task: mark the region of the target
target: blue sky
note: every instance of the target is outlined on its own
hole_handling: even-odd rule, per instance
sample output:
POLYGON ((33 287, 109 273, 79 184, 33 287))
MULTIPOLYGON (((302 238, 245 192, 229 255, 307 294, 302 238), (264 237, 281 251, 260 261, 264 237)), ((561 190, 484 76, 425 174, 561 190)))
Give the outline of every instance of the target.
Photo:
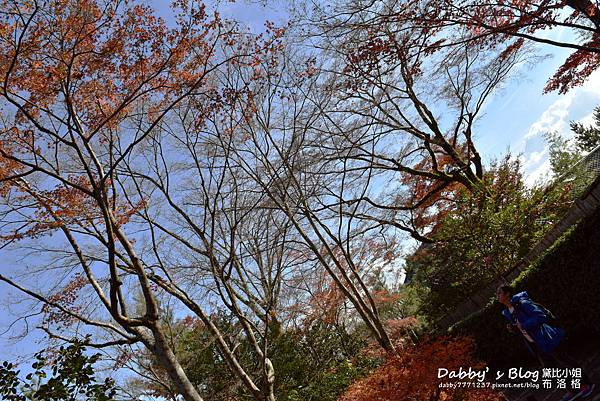
MULTIPOLYGON (((571 120, 591 124, 593 108, 600 105, 600 71, 596 71, 583 86, 575 88, 563 96, 557 93, 543 94, 543 88, 548 79, 564 61, 571 50, 539 46, 540 53, 550 56, 529 71, 523 71, 519 78, 509 83, 505 89, 495 96, 486 108, 486 113, 479 123, 477 142, 480 151, 487 161, 501 156, 509 150, 514 154, 521 154, 527 182, 531 184, 543 178, 550 168, 547 149, 543 136, 547 132, 557 132, 566 137, 572 136, 569 127, 571 120)), ((547 34, 557 39, 568 34, 562 30, 554 30, 547 34)))
MULTIPOLYGON (((486 161, 501 157, 509 150, 514 154, 522 154, 527 180, 530 184, 542 178, 549 168, 543 133, 556 130, 565 136, 569 136, 569 121, 590 122, 593 107, 600 105, 600 72, 595 73, 583 86, 570 91, 567 95, 543 94, 543 88, 547 80, 570 52, 569 50, 544 47, 543 52, 550 53, 551 57, 527 71, 523 71, 519 79, 511 82, 488 103, 485 114, 478 123, 476 138, 480 151, 486 161)), ((268 8, 256 2, 251 4, 242 1, 235 3, 224 1, 218 6, 222 15, 240 20, 254 31, 262 30, 263 22, 268 19, 280 24, 285 19, 285 8, 268 8)), ((19 342, 10 341, 7 335, 0 335, 0 359, 11 359, 33 353, 38 347, 36 340, 40 336, 31 336, 19 342)), ((0 328, 6 327, 15 318, 7 312, 11 306, 18 312, 21 308, 13 302, 18 297, 4 285, 0 283, 0 328)), ((165 19, 169 22, 170 9, 168 0, 147 0, 165 19)), ((4 261, 0 268, 6 271, 10 264, 8 256, 0 252, 0 259, 4 261)), ((547 34, 556 38, 566 34, 564 31, 556 30, 547 34)))
MULTIPOLYGON (((572 50, 546 46, 537 46, 540 55, 549 56, 532 69, 522 71, 518 78, 512 81, 488 103, 485 114, 478 123, 477 144, 484 160, 489 161, 501 157, 509 150, 514 154, 521 154, 527 182, 531 184, 543 178, 549 169, 546 145, 543 136, 545 132, 556 131, 565 136, 570 136, 569 121, 591 122, 592 109, 600 104, 600 71, 593 75, 584 86, 573 89, 567 95, 543 94, 543 88, 547 80, 569 55, 572 50)), ((285 24, 288 3, 284 1, 272 1, 242 0, 235 1, 217 0, 220 13, 224 16, 236 19, 246 24, 253 31, 261 31, 265 20, 285 24)), ((146 0, 160 15, 169 21, 170 7, 170 0, 146 0)), ((567 29, 556 29, 545 32, 544 36, 557 40, 564 39, 574 39, 567 29)))
MULTIPOLYGON (((4 360, 26 360, 43 347, 44 336, 38 331, 33 331, 23 339, 16 338, 25 327, 22 322, 18 323, 9 332, 4 333, 12 322, 26 310, 30 311, 32 304, 27 300, 23 301, 24 297, 4 283, 0 283, 0 363, 4 360)), ((236 19, 247 25, 250 30, 254 32, 263 31, 265 21, 269 20, 278 24, 285 24, 286 7, 272 8, 268 8, 256 2, 254 3, 243 1, 236 2, 217 0, 214 2, 222 17, 236 19)), ((11 272, 11 266, 18 266, 22 268, 25 261, 21 260, 21 255, 4 250, 0 252, 0 269, 4 272, 11 272)), ((161 17, 165 19, 168 24, 174 22, 170 5, 172 0, 141 0, 154 8, 161 17)), ((12 267, 12 272, 16 268, 12 267)), ((36 311, 40 307, 35 307, 36 311)), ((35 322, 31 326, 35 326, 35 322)))

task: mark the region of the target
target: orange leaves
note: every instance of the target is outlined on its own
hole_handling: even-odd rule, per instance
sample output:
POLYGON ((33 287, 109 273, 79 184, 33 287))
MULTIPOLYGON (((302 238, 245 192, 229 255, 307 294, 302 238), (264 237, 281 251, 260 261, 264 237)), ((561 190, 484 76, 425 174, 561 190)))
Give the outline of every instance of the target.
MULTIPOLYGON (((98 200, 75 187, 61 184, 52 189, 34 192, 33 188, 27 187, 22 184, 12 184, 19 192, 18 196, 24 203, 35 205, 35 209, 26 222, 13 232, 0 237, 3 241, 20 240, 27 238, 39 238, 63 227, 90 229, 93 228, 97 229, 105 225, 105 220, 98 200)), ((141 200, 133 205, 116 202, 113 212, 117 225, 126 225, 134 214, 146 207, 145 201, 141 200)), ((69 176, 67 180, 74 185, 92 191, 88 178, 83 176, 69 176)), ((3 191, 8 191, 9 187, 0 187, 3 191)), ((0 168, 4 159, 0 158, 0 168)), ((0 169, 0 178, 3 173, 0 169)))
POLYGON ((182 327, 183 329, 188 330, 200 330, 206 327, 205 326, 204 324, 199 318, 195 316, 188 315, 179 321, 178 320, 178 325, 182 327))
POLYGON ((381 63, 385 62, 388 58, 392 57, 397 53, 398 49, 396 49, 397 43, 391 40, 379 38, 375 37, 358 46, 350 51, 347 57, 348 59, 348 64, 345 68, 344 72, 350 73, 351 71, 364 69, 368 74, 381 63))
MULTIPOLYGON (((74 224, 85 226, 92 224, 101 217, 96 205, 94 199, 75 188, 61 185, 51 190, 43 191, 39 194, 39 198, 43 205, 35 214, 35 218, 25 236, 34 238, 47 233, 62 226, 64 224, 74 224)), ((70 181, 79 185, 85 188, 89 188, 89 184, 86 178, 82 177, 70 177, 70 181)))
POLYGON ((457 400, 480 401, 494 401, 502 399, 500 395, 488 389, 440 389, 438 385, 437 370, 439 366, 450 370, 470 366, 474 369, 484 366, 471 357, 474 345, 472 340, 464 337, 454 338, 441 337, 435 340, 423 342, 417 345, 407 345, 398 351, 397 355, 388 356, 386 361, 369 376, 352 384, 339 401, 403 401, 412 399, 419 400, 457 400))
POLYGON ((310 78, 314 76, 318 71, 318 70, 316 66, 316 58, 314 57, 309 57, 305 62, 305 68, 298 73, 298 77, 303 78, 310 78))
MULTIPOLYGON (((83 146, 80 141, 87 141, 94 153, 102 159, 107 153, 106 145, 142 137, 180 103, 194 104, 196 125, 200 127, 217 113, 239 122, 239 115, 249 122, 256 110, 251 87, 254 83, 223 79, 224 74, 237 74, 242 77, 254 76, 258 79, 275 72, 268 69, 275 65, 285 29, 268 24, 267 34, 256 36, 239 30, 235 23, 223 19, 216 13, 210 15, 202 3, 185 1, 174 1, 177 25, 171 28, 149 7, 135 1, 61 0, 41 3, 35 8, 33 2, 9 2, 0 0, 0 5, 12 11, 0 14, 0 79, 5 79, 7 94, 5 100, 14 104, 7 114, 5 129, 32 133, 26 143, 22 138, 8 138, 1 145, 6 153, 18 153, 20 159, 42 164, 63 164, 62 156, 83 146)), ((4 157, 0 164, 2 178, 9 176, 9 172, 24 169, 18 163, 10 162, 4 157)), ((83 158, 90 156, 85 149, 83 158)))
POLYGON ((410 330, 414 329, 417 324, 417 318, 410 316, 409 317, 398 319, 390 319, 386 321, 386 325, 390 336, 390 338, 395 338, 399 339, 406 338, 410 330))
POLYGON ((269 35, 273 37, 273 39, 278 39, 282 37, 286 31, 286 28, 277 26, 273 21, 266 21, 264 24, 265 28, 265 32, 269 35))
MULTIPOLYGON (((77 273, 61 290, 48 297, 50 303, 59 305, 61 307, 72 312, 77 313, 80 308, 76 305, 81 289, 88 284, 87 278, 82 275, 77 273)), ((53 324, 60 327, 57 328, 66 327, 76 322, 76 318, 63 311, 48 304, 44 304, 42 311, 44 315, 43 323, 46 325, 53 324)))
MULTIPOLYGON (((74 112, 81 121, 86 131, 93 132, 103 129, 115 129, 138 111, 140 105, 147 109, 167 109, 180 98, 195 91, 196 95, 203 92, 210 80, 209 73, 216 64, 244 66, 257 79, 265 75, 263 65, 273 66, 285 29, 269 24, 266 35, 253 36, 239 31, 236 25, 224 20, 216 13, 212 16, 207 13, 204 5, 182 1, 173 3, 177 13, 178 27, 168 28, 162 19, 158 18, 150 7, 137 4, 114 2, 104 11, 96 0, 62 0, 33 18, 31 24, 25 28, 20 51, 15 56, 12 49, 18 47, 13 37, 0 46, 1 65, 14 65, 7 81, 8 91, 19 94, 28 100, 23 106, 30 116, 23 115, 19 123, 26 123, 32 116, 36 119, 49 110, 57 116, 60 109, 64 109, 69 98, 74 107, 74 112)), ((4 31, 17 23, 6 17, 1 23, 4 31)), ((235 90, 243 90, 248 88, 231 88, 235 90)))
POLYGON ((345 298, 342 292, 332 280, 327 279, 323 287, 318 288, 312 295, 309 302, 311 311, 309 314, 307 322, 310 322, 314 320, 320 320, 328 324, 332 324, 337 322, 338 313, 341 306, 344 302, 345 298))
POLYGON ((397 293, 391 293, 387 290, 374 290, 371 294, 373 298, 376 305, 380 306, 382 305, 395 303, 397 301, 401 298, 401 295, 397 293))
MULTIPOLYGON (((413 222, 415 227, 426 232, 431 236, 439 229, 441 222, 448 213, 454 207, 454 203, 457 198, 465 189, 463 185, 457 181, 453 181, 442 187, 443 182, 442 179, 445 172, 457 169, 454 164, 451 155, 436 153, 437 171, 434 170, 431 159, 425 158, 411 168, 424 173, 438 174, 439 178, 433 178, 424 174, 420 175, 407 173, 402 174, 401 182, 408 187, 408 190, 412 195, 411 203, 420 205, 413 212, 413 222)), ((462 158, 466 150, 466 146, 462 145, 454 146, 462 158)))
MULTIPOLYGON (((10 190, 15 184, 14 180, 9 179, 22 172, 22 167, 18 162, 13 159, 13 154, 16 150, 16 146, 6 139, 0 139, 0 196, 7 196, 10 190)), ((12 130, 11 132, 16 132, 16 130, 12 130)))
POLYGON ((513 54, 519 51, 523 46, 525 42, 524 38, 519 38, 508 46, 501 52, 499 56, 501 60, 505 60, 513 54))
POLYGON ((130 220, 133 215, 146 207, 146 203, 144 200, 140 200, 137 204, 133 206, 119 205, 115 213, 117 220, 117 225, 122 225, 126 224, 130 220))

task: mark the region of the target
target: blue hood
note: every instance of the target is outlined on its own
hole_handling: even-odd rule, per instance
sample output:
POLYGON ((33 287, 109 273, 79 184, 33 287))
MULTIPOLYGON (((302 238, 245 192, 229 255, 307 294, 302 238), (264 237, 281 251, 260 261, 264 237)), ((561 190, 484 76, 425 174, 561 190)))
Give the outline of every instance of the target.
POLYGON ((531 301, 531 300, 527 292, 528 291, 522 291, 512 296, 510 302, 514 305, 519 303, 519 302, 524 300, 531 301))
POLYGON ((548 325, 546 313, 538 304, 532 302, 527 292, 523 291, 516 294, 511 297, 510 301, 514 308, 513 314, 507 309, 503 309, 502 313, 507 320, 512 323, 519 322, 521 326, 529 335, 543 353, 549 353, 553 351, 563 339, 565 334, 564 330, 560 328, 548 325))

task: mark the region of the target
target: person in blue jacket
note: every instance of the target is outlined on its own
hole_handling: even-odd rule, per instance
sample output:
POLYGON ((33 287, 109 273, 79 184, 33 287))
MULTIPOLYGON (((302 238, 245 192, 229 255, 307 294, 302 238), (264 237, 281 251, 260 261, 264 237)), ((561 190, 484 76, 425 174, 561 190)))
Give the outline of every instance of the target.
MULTIPOLYGON (((507 307, 501 312, 508 322, 507 329, 514 333, 520 333, 530 353, 537 358, 542 366, 563 367, 577 368, 579 364, 564 351, 564 343, 565 331, 559 327, 554 327, 548 324, 548 316, 544 308, 532 301, 526 291, 516 293, 511 286, 504 285, 499 287, 497 291, 498 301, 507 307)), ((567 386, 567 393, 561 401, 568 401, 588 397, 596 387, 582 371, 580 389, 572 388, 570 377, 566 382, 567 386)))

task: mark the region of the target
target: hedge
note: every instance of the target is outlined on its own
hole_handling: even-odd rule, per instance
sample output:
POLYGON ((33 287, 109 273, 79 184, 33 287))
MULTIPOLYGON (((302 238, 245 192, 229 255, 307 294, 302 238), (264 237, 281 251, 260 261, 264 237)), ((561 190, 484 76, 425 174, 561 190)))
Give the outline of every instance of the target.
MULTIPOLYGON (((583 220, 573 229, 566 233, 534 264, 525 270, 512 284, 517 291, 527 291, 533 300, 542 304, 552 311, 557 318, 559 325, 567 330, 567 335, 570 340, 589 341, 600 336, 600 255, 600 209, 590 217, 583 220)), ((476 340, 478 357, 488 361, 492 365, 503 366, 514 365, 519 362, 524 363, 531 360, 520 338, 507 332, 505 328, 506 322, 500 313, 504 307, 493 299, 485 308, 452 326, 449 331, 454 334, 469 334, 476 340)))

